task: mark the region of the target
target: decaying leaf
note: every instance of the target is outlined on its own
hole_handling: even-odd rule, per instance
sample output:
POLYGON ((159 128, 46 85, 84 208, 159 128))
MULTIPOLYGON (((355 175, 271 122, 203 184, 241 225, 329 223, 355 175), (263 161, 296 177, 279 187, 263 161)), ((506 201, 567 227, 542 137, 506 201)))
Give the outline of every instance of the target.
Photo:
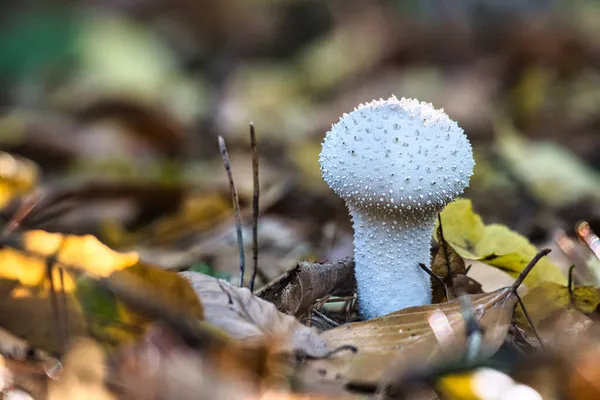
POLYGON ((105 246, 94 237, 56 234, 40 231, 25 232, 21 240, 24 251, 8 247, 0 250, 0 276, 3 282, 18 282, 3 285, 7 291, 0 296, 0 325, 16 335, 27 340, 31 346, 51 351, 61 351, 61 341, 71 336, 84 336, 91 334, 101 341, 112 344, 135 339, 141 334, 148 319, 122 304, 119 300, 96 284, 98 278, 116 279, 125 281, 128 276, 137 277, 144 285, 136 290, 147 290, 147 296, 159 297, 175 308, 185 309, 191 316, 202 319, 202 307, 187 281, 175 274, 140 262, 136 253, 118 253, 105 246), (51 290, 47 272, 50 256, 59 261, 52 266, 52 279, 55 290, 51 290))
MULTIPOLYGON (((369 321, 348 324, 332 330, 324 332, 322 336, 332 348, 347 345, 355 346, 359 351, 355 354, 344 353, 326 360, 315 361, 311 367, 319 371, 320 379, 331 380, 339 380, 361 385, 376 385, 399 377, 415 361, 422 367, 436 362, 460 359, 464 354, 466 346, 466 334, 465 323, 458 299, 446 303, 409 308, 369 321)), ((480 357, 491 356, 502 344, 510 324, 516 299, 509 287, 494 292, 470 296, 472 307, 484 333, 480 357)))
POLYGON ((354 271, 354 262, 350 259, 344 259, 334 263, 312 263, 305 261, 300 261, 294 267, 255 294, 259 297, 274 304, 281 312, 299 317, 307 313, 312 305, 319 299, 335 291, 345 290, 350 293, 355 286, 354 271))
POLYGON ((37 185, 39 178, 39 171, 37 166, 31 161, 21 157, 14 156, 8 153, 0 152, 0 208, 3 207, 16 197, 24 194, 31 190, 37 185))
POLYGON ((464 260, 448 242, 444 238, 442 226, 438 226, 437 233, 437 240, 439 244, 439 248, 435 256, 431 265, 431 270, 439 279, 431 277, 432 293, 432 303, 440 303, 454 299, 458 296, 465 294, 473 294, 484 293, 481 289, 481 285, 471 278, 467 276, 467 270, 464 260))
MULTIPOLYGON (((559 310, 571 308, 585 314, 592 314, 600 304, 600 289, 588 286, 581 286, 574 288, 571 295, 567 286, 557 284, 550 282, 545 282, 531 289, 530 289, 522 299, 533 322, 536 325, 559 310)), ((519 312, 517 313, 517 321, 527 327, 526 323, 519 312)))
MULTIPOLYGON (((107 292, 103 287, 99 286, 96 280, 87 276, 81 276, 77 281, 77 297, 83 309, 89 332, 97 339, 114 343, 120 343, 137 339, 149 324, 156 319, 156 315, 148 315, 142 307, 126 303, 117 295, 107 292)), ((167 307, 174 312, 179 312, 199 321, 203 319, 203 308, 193 290, 187 281, 174 273, 140 262, 128 268, 116 271, 109 275, 106 279, 113 286, 117 284, 126 291, 136 293, 141 297, 147 296, 167 307)))
POLYGON ((115 396, 109 392, 105 386, 106 369, 104 357, 104 350, 94 341, 87 339, 78 339, 72 343, 71 347, 63 360, 63 365, 58 367, 56 374, 50 384, 47 398, 51 400, 74 399, 107 400, 116 400, 115 396))
POLYGON ((166 325, 158 324, 147 330, 143 340, 122 347, 114 357, 113 379, 119 382, 122 389, 124 398, 156 400, 161 399, 241 399, 252 397, 267 380, 271 378, 272 371, 267 364, 271 361, 261 348, 246 349, 232 341, 223 346, 189 347, 186 342, 166 325))
MULTIPOLYGON (((473 211, 471 202, 467 199, 459 199, 449 204, 440 215, 444 231, 445 238, 463 258, 478 260, 506 271, 514 277, 518 275, 538 251, 525 237, 509 229, 505 226, 496 224, 485 225, 480 217, 473 211)), ((541 259, 539 265, 526 277, 525 284, 531 287, 540 282, 545 281, 554 282, 560 284, 565 284, 567 280, 565 276, 557 266, 547 259, 541 259)))
POLYGON ((592 327, 593 323, 592 319, 585 315, 581 311, 571 308, 565 308, 556 310, 543 320, 540 323, 537 327, 539 333, 546 345, 550 344, 554 346, 564 348, 569 345, 577 342, 581 334, 585 333, 592 327))
POLYGON ((526 184, 536 198, 548 205, 555 207, 568 206, 583 198, 590 198, 597 199, 600 187, 600 175, 564 148, 550 142, 530 142, 516 133, 514 128, 505 123, 497 126, 498 133, 496 143, 496 147, 502 157, 506 160, 514 174, 526 184))
POLYGON ((315 356, 321 356, 327 353, 328 348, 325 342, 315 331, 301 324, 293 317, 279 312, 274 305, 254 295, 246 288, 237 288, 224 281, 203 274, 191 272, 183 272, 179 274, 189 280, 193 288, 203 304, 205 321, 223 330, 236 339, 242 342, 251 342, 267 338, 280 342, 283 351, 300 351, 315 356))

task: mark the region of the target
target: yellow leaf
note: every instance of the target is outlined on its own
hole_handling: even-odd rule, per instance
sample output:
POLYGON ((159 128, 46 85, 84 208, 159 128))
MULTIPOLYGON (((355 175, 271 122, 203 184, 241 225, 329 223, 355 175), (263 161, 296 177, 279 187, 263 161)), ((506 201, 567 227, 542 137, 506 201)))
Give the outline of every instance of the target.
MULTIPOLYGON (((40 230, 36 230, 23 233, 24 249, 34 253, 40 256, 27 254, 15 249, 7 248, 0 250, 0 278, 18 280, 23 286, 41 286, 46 278, 46 261, 43 256, 48 257, 56 255, 58 261, 64 264, 74 266, 84 270, 95 276, 107 276, 115 270, 119 270, 137 263, 138 257, 136 253, 118 253, 104 245, 93 236, 89 235, 84 236, 64 235, 57 233, 51 233, 40 230)), ((73 279, 68 275, 64 277, 65 283, 64 290, 70 293, 73 289, 73 279)), ((53 276, 55 280, 59 280, 58 270, 54 269, 53 276)))
POLYGON ((529 141, 519 135, 512 126, 503 121, 497 125, 496 148, 514 175, 525 184, 531 193, 541 202, 552 207, 565 207, 583 199, 598 200, 600 191, 600 175, 568 150, 552 142, 539 142, 529 141))
MULTIPOLYGON (((459 199, 447 206, 441 214, 443 229, 445 238, 462 257, 481 261, 505 271, 515 278, 538 252, 537 248, 530 243, 528 239, 504 226, 498 224, 484 225, 480 216, 473 211, 471 201, 467 199, 459 199)), ((566 278, 560 268, 544 257, 525 279, 525 283, 529 286, 535 286, 538 282, 547 281, 562 284, 566 284, 566 278)))
MULTIPOLYGON (((571 307, 585 314, 592 314, 600 304, 600 290, 589 286, 582 286, 574 288, 571 297, 567 287, 562 285, 551 282, 545 282, 527 291, 526 295, 522 299, 533 322, 537 324, 558 310, 571 307)), ((523 316, 517 312, 518 319, 523 326, 527 326, 523 316)))
MULTIPOLYGON (((480 255, 479 259, 489 264, 505 270, 511 275, 516 277, 520 272, 538 252, 537 248, 531 244, 527 238, 511 230, 505 226, 497 224, 485 226, 483 238, 476 244, 475 254, 480 255), (491 254, 499 255, 498 257, 486 256, 491 254)), ((526 285, 533 286, 536 282, 546 281, 560 283, 565 283, 565 277, 561 270, 547 258, 542 258, 530 273, 525 280, 526 285)))
POLYGON ((59 233, 50 233, 40 230, 26 232, 24 236, 25 249, 47 257, 57 253, 57 259, 60 263, 78 267, 83 269, 94 276, 105 277, 109 275, 113 272, 134 265, 138 262, 138 256, 136 252, 120 253, 114 251, 102 243, 95 237, 91 235, 80 236, 72 235, 63 235, 59 233))
POLYGON ((0 152, 0 208, 5 206, 12 200, 30 191, 37 185, 39 178, 39 171, 37 166, 31 161, 21 157, 17 157, 5 152, 0 152))
POLYGON ((203 316, 203 309, 195 293, 184 278, 155 266, 140 263, 137 253, 117 253, 92 236, 65 235, 38 230, 25 232, 23 236, 23 247, 31 254, 10 247, 0 250, 0 301, 0 325, 17 335, 24 338, 33 346, 52 351, 60 351, 61 344, 57 338, 58 326, 56 307, 62 315, 66 312, 68 323, 63 332, 70 336, 93 335, 96 339, 112 344, 137 339, 151 320, 141 315, 98 286, 97 279, 107 277, 126 281, 129 276, 139 277, 140 287, 130 287, 130 290, 144 290, 144 295, 165 300, 170 305, 200 320, 203 316), (62 271, 58 268, 51 268, 55 291, 60 292, 60 281, 64 282, 63 289, 65 296, 59 295, 58 307, 52 306, 50 286, 47 276, 47 257, 54 257, 68 269, 62 271))
POLYGON ((445 239, 455 247, 463 251, 461 255, 466 258, 474 258, 469 256, 471 251, 475 251, 475 245, 483 236, 485 226, 480 216, 473 212, 471 201, 466 199, 460 199, 448 204, 441 214, 444 234, 445 239))
POLYGON ((480 397, 475 394, 472 387, 473 381, 472 373, 466 373, 464 374, 460 374, 452 375, 441 378, 437 384, 438 387, 449 400, 481 400, 480 397))

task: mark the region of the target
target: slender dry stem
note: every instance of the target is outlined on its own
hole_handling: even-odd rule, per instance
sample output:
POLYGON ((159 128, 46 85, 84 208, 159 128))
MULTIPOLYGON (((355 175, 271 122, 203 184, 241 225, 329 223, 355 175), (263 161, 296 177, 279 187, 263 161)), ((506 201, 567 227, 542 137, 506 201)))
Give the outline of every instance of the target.
POLYGON ((254 125, 251 122, 250 127, 250 138, 252 157, 253 179, 253 197, 252 212, 253 220, 252 218, 253 225, 252 229, 253 241, 253 265, 252 274, 249 283, 250 292, 254 290, 255 279, 258 271, 258 226, 259 204, 259 196, 260 192, 259 185, 259 163, 256 137, 254 125))
POLYGON ((235 219, 240 261, 240 287, 243 287, 245 271, 245 258, 243 237, 242 228, 242 221, 238 193, 233 178, 230 160, 226 145, 223 137, 219 135, 218 140, 220 152, 222 157, 227 175, 229 180, 235 219))

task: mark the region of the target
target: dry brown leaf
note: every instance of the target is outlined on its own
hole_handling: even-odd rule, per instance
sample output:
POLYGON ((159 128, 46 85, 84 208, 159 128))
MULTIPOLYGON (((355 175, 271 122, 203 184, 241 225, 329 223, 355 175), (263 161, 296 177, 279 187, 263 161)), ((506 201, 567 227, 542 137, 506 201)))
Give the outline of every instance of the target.
MULTIPOLYGON (((573 308, 585 314, 592 314, 600 304, 600 289, 589 286, 583 286, 575 287, 571 294, 566 286, 550 282, 545 282, 527 291, 526 295, 521 298, 527 309, 528 313, 534 324, 537 324, 549 317, 558 310, 569 308, 573 308)), ((528 324, 519 308, 516 315, 516 321, 524 328, 528 329, 528 324)))
POLYGON ((575 344, 582 334, 586 333, 592 327, 593 323, 592 319, 585 315, 581 311, 571 308, 565 308, 556 310, 550 315, 541 321, 537 327, 539 333, 545 344, 560 348, 564 348, 571 344, 575 344))
POLYGON ((214 345, 207 348, 188 347, 182 337, 165 325, 155 325, 148 330, 143 340, 121 347, 114 360, 115 367, 112 371, 112 378, 123 388, 120 398, 133 400, 144 399, 149 400, 172 399, 247 399, 258 391, 263 380, 268 374, 261 374, 263 365, 257 365, 258 352, 243 348, 233 341, 225 346, 214 345), (147 367, 152 363, 152 368, 147 367))
MULTIPOLYGON (((458 299, 443 304, 429 305, 404 309, 388 315, 368 321, 348 324, 323 333, 322 336, 331 348, 347 345, 355 346, 359 351, 355 354, 342 353, 327 360, 316 360, 310 368, 319 373, 314 379, 339 380, 361 385, 374 385, 396 379, 415 361, 421 367, 443 360, 447 362, 462 357, 466 347, 466 335, 465 324, 458 299)), ((484 332, 483 343, 480 356, 487 357, 496 352, 503 342, 511 322, 514 306, 517 300, 509 287, 494 292, 469 296, 477 319, 484 332)))
POLYGON ((443 235, 443 227, 438 224, 437 235, 437 239, 439 247, 431 265, 431 270, 439 279, 431 277, 432 293, 432 303, 442 303, 455 298, 463 294, 478 294, 483 292, 479 283, 466 275, 467 271, 464 260, 456 251, 445 239, 443 235))
POLYGON ((273 339, 279 342, 283 350, 290 351, 302 351, 314 356, 321 356, 327 353, 328 348, 324 340, 313 330, 301 324, 293 317, 279 312, 274 305, 254 295, 246 288, 235 287, 224 281, 200 273, 190 272, 181 272, 182 276, 189 280, 193 288, 203 304, 205 321, 225 331, 234 338, 243 342, 254 342, 263 339, 273 339))
POLYGON ((355 287, 354 270, 354 263, 352 259, 344 259, 334 263, 313 263, 305 261, 298 262, 295 267, 289 270, 283 275, 270 283, 255 294, 259 297, 274 304, 279 311, 299 317, 305 315, 316 301, 336 290, 345 289, 350 292, 355 287))

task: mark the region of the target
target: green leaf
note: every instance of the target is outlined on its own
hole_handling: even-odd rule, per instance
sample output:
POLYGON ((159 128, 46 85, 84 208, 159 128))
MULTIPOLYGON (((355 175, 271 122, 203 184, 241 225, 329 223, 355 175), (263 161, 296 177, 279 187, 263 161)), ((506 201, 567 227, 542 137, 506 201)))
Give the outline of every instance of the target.
MULTIPOLYGON (((515 278, 538 252, 538 249, 525 237, 503 225, 495 224, 485 225, 480 216, 473 211, 471 201, 467 199, 459 199, 447 206, 441 214, 444 236, 447 242, 451 244, 462 257, 481 261, 505 271, 515 278)), ((560 268, 544 257, 538 263, 524 281, 529 286, 534 286, 540 282, 545 281, 565 284, 567 280, 560 268)))

